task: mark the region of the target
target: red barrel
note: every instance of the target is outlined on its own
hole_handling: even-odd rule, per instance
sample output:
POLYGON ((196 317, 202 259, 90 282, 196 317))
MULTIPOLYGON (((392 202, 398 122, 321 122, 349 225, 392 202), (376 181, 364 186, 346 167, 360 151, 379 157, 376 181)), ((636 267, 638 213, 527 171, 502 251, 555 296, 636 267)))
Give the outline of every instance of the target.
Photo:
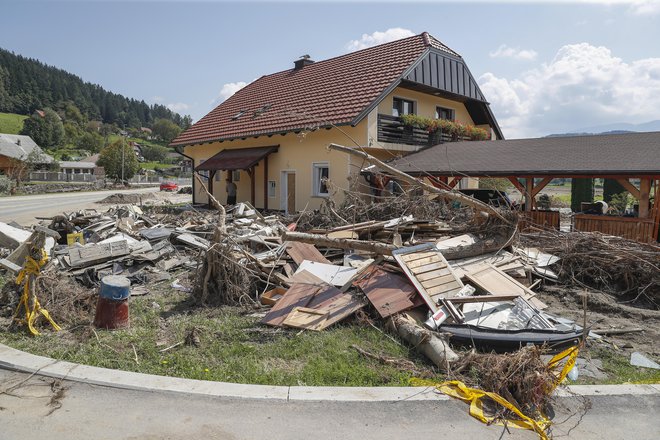
POLYGON ((117 301, 102 297, 98 298, 94 323, 97 328, 111 329, 129 328, 129 312, 128 299, 121 300, 117 301))

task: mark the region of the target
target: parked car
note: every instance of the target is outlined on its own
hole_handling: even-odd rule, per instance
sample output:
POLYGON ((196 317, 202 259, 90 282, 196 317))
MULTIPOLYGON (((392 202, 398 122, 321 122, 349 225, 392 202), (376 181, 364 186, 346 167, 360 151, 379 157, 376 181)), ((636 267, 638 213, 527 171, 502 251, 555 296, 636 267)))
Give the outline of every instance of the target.
POLYGON ((170 181, 165 181, 167 182, 162 182, 160 185, 160 191, 177 191, 178 189, 178 184, 174 182, 170 181))
POLYGON ((461 189, 460 192, 466 195, 473 197, 478 200, 487 204, 497 207, 509 207, 513 206, 511 201, 506 192, 496 190, 488 189, 461 189))

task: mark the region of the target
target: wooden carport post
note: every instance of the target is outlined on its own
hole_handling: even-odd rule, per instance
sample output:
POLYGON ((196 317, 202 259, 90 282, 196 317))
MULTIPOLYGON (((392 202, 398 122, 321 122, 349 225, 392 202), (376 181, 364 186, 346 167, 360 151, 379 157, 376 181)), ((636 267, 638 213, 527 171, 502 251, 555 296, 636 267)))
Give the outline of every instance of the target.
POLYGON ((649 205, 651 185, 651 178, 641 178, 640 181, 639 204, 639 218, 649 218, 649 205))
POLYGON ((246 171, 250 177, 251 181, 251 203, 254 208, 255 204, 255 176, 256 178, 255 171, 255 166, 254 166, 249 169, 246 170, 246 171))
MULTIPOLYGON (((213 196, 213 181, 217 170, 213 170, 209 172, 209 176, 207 185, 208 187, 208 191, 211 196, 213 196)), ((212 207, 211 197, 209 197, 209 202, 208 200, 209 207, 212 207)))
POLYGON ((534 188, 534 177, 526 177, 525 192, 524 194, 525 198, 525 211, 532 211, 534 202, 533 190, 534 188))
POLYGON ((264 210, 268 210, 268 156, 267 154, 264 158, 264 189, 263 193, 264 201, 264 210))

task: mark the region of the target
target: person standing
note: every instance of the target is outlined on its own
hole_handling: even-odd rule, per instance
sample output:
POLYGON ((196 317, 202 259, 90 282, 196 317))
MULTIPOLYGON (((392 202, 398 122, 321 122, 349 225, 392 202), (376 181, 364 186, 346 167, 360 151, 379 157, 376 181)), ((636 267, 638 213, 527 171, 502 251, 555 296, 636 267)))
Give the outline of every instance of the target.
POLYGON ((227 178, 227 184, 226 188, 227 192, 227 205, 236 205, 237 188, 236 184, 231 180, 227 178))

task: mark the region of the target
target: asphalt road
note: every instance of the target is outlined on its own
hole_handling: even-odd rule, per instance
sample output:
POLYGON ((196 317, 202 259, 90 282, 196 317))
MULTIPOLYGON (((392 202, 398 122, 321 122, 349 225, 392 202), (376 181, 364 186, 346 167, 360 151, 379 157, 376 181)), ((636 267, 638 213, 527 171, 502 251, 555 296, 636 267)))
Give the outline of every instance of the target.
MULTIPOLYGON (((71 382, 59 383, 52 379, 0 370, 0 439, 5 440, 46 438, 50 440, 157 439, 240 439, 263 440, 356 439, 364 440, 425 439, 538 439, 534 433, 511 428, 511 434, 503 433, 503 427, 484 425, 468 416, 468 405, 456 400, 388 403, 282 402, 259 400, 195 397, 157 392, 130 391, 71 382)), ((660 396, 637 396, 601 396, 588 398, 590 409, 582 416, 580 409, 585 401, 578 397, 562 399, 555 406, 557 426, 553 430, 554 438, 655 440, 660 429, 660 396), (576 414, 565 422, 570 413, 576 414)))
POLYGON ((104 206, 94 203, 114 193, 141 193, 158 192, 159 187, 150 187, 148 188, 135 188, 127 190, 109 191, 79 192, 9 197, 0 197, 0 221, 7 223, 13 221, 24 226, 37 223, 36 217, 50 217, 61 213, 65 211, 70 212, 85 208, 100 208, 104 206))

